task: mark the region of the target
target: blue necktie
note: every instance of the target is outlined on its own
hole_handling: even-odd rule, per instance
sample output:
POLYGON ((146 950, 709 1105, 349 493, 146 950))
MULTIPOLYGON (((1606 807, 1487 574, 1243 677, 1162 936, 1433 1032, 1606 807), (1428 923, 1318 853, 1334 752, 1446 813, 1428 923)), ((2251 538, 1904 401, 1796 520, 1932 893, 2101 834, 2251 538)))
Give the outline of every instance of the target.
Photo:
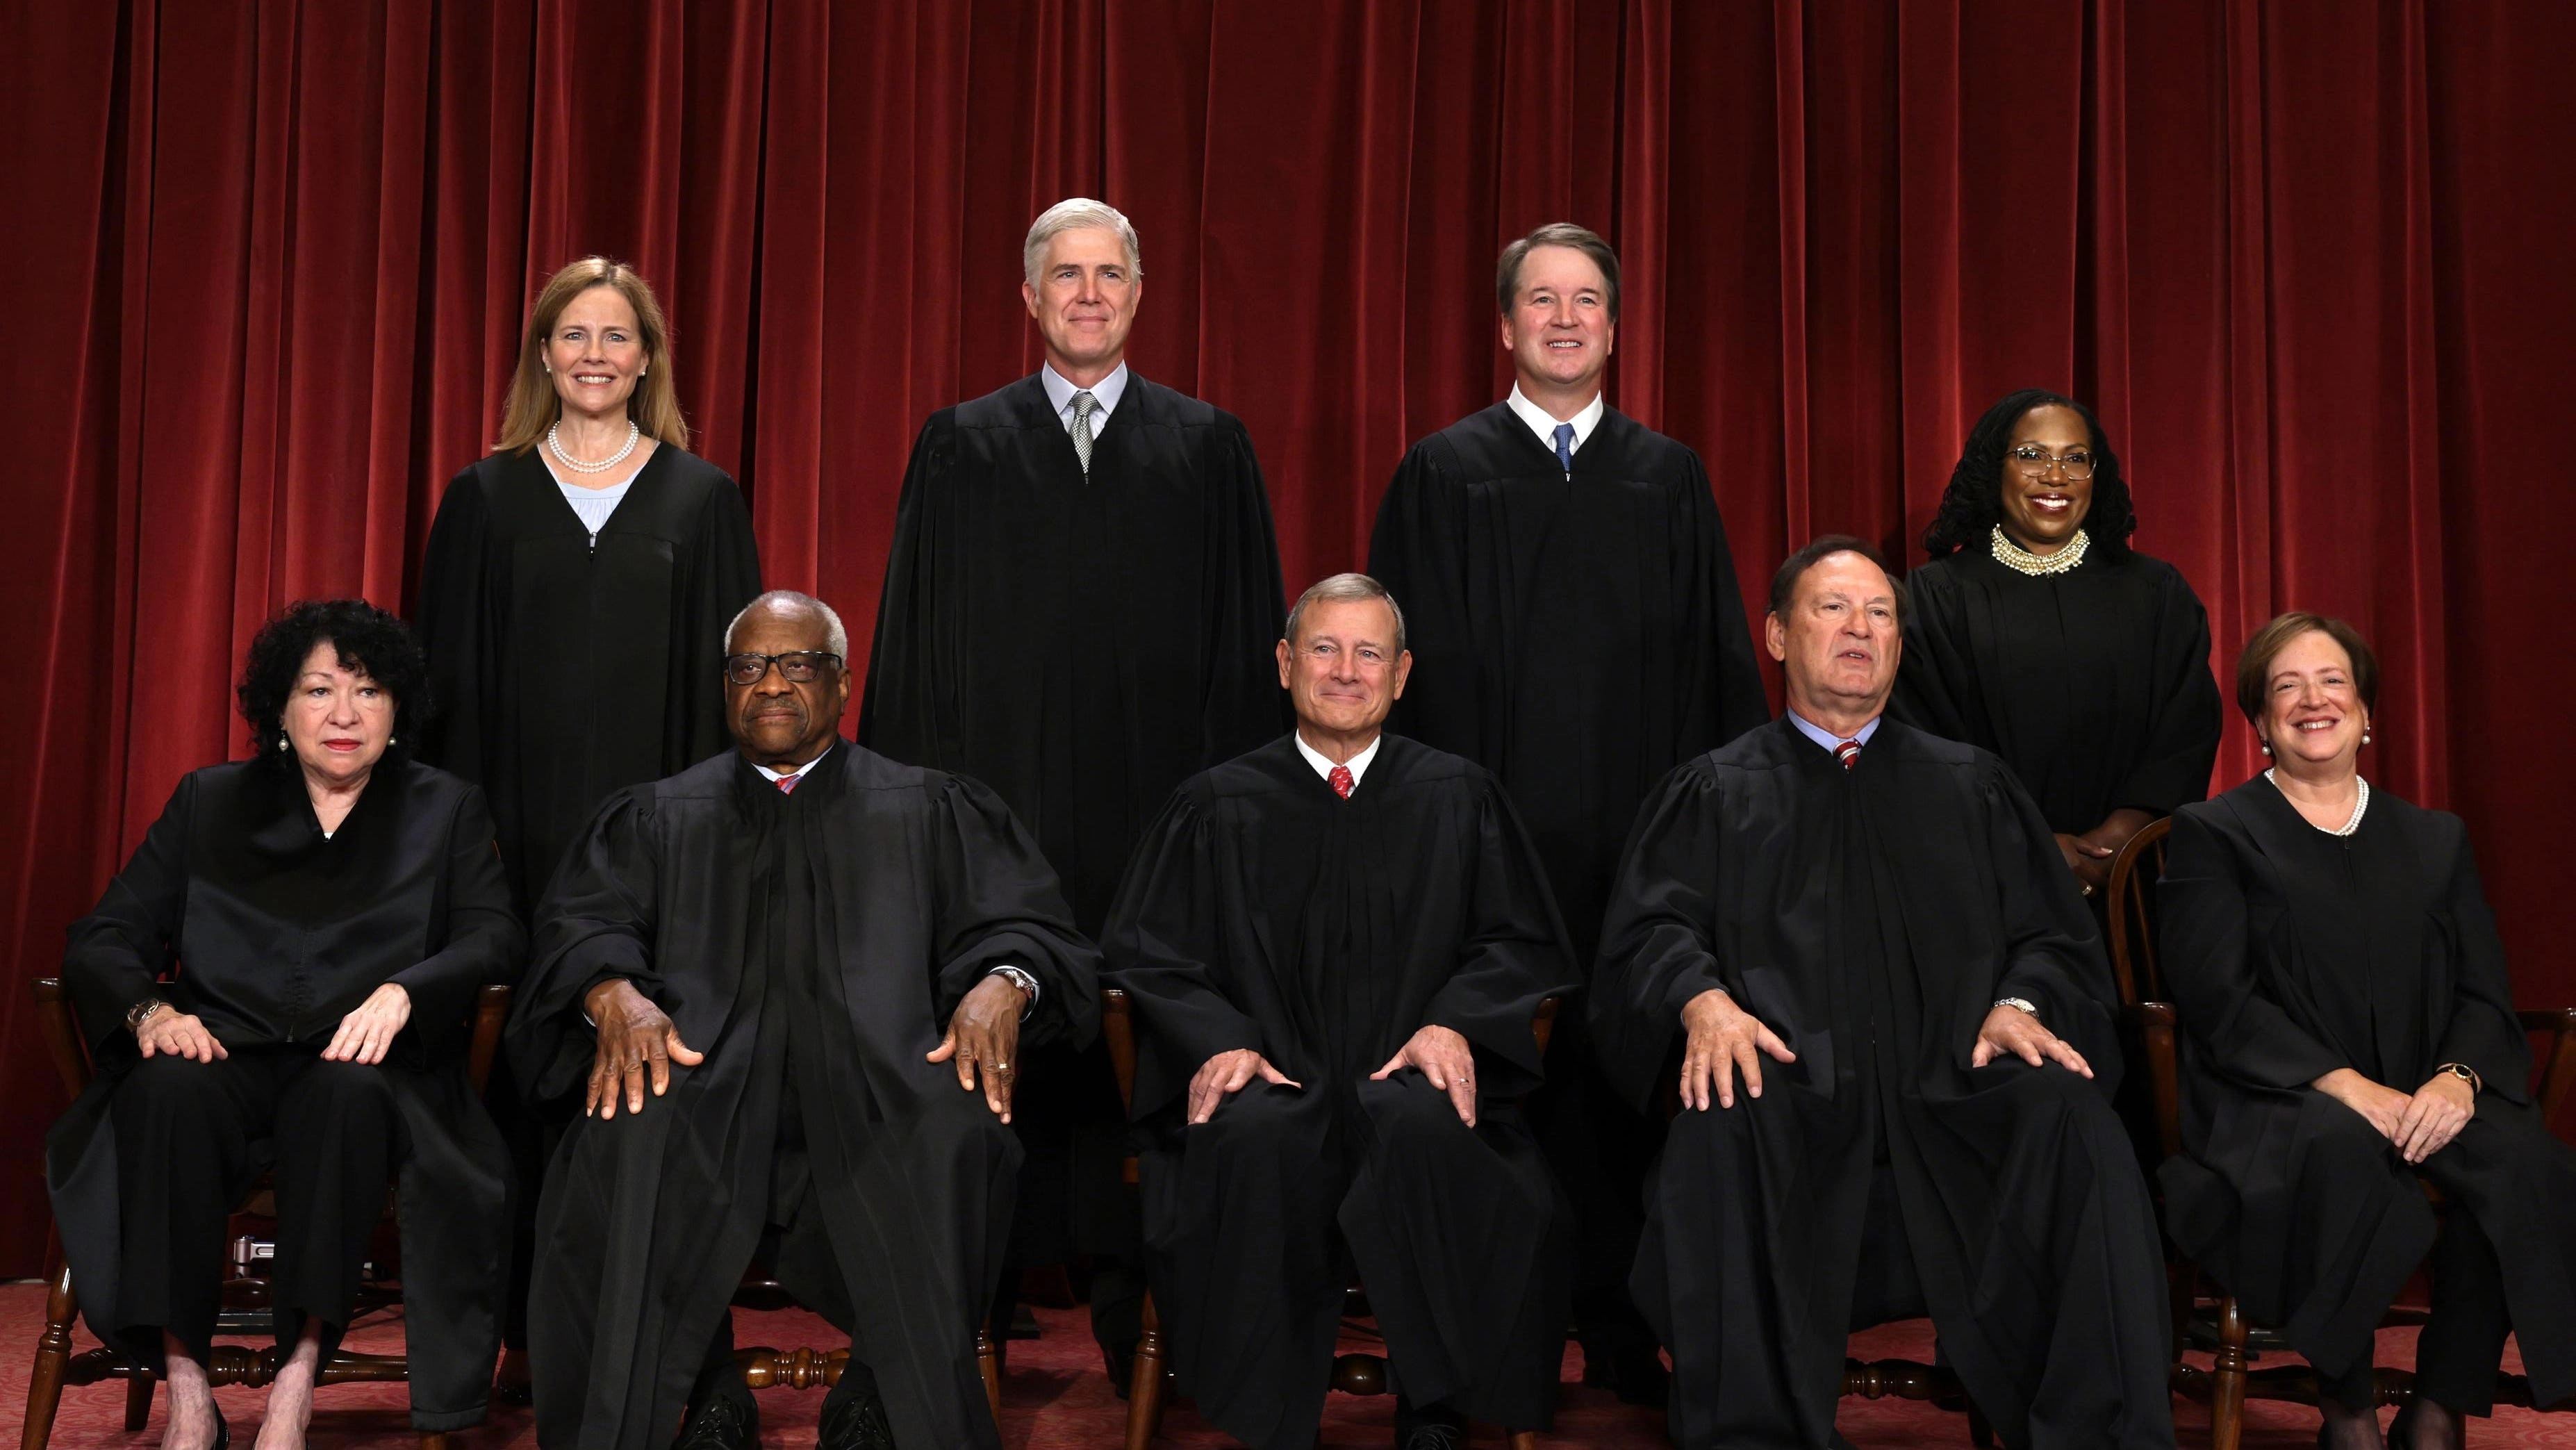
POLYGON ((1570 477, 1572 444, 1576 429, 1569 423, 1559 423, 1554 430, 1556 452, 1564 472, 1570 477))

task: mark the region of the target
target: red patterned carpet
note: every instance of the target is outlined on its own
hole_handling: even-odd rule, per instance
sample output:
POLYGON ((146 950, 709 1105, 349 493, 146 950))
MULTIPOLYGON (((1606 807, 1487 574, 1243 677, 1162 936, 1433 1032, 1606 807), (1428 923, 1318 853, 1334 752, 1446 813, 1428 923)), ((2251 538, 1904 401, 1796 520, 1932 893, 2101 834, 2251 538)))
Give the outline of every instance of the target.
MULTIPOLYGON (((1009 1450, 1113 1450, 1122 1443, 1124 1403, 1112 1396, 1078 1311, 1039 1310, 1042 1338, 1014 1343, 1004 1386, 1004 1441, 1009 1450)), ((400 1444, 408 1440, 401 1387, 360 1385, 324 1389, 309 1441, 315 1449, 400 1444)), ((1607 1394, 1568 1384, 1555 1431, 1541 1439, 1547 1446, 1647 1450, 1666 1445, 1659 1415, 1619 1404, 1607 1394)), ((1860 1447, 1967 1446, 1965 1423, 1957 1416, 1905 1402, 1846 1400, 1839 1421, 1844 1434, 1860 1447)), ((104 1385, 66 1392, 52 1443, 61 1450, 138 1450, 158 1444, 160 1417, 137 1436, 122 1431, 122 1389, 104 1385)), ((0 1403, 22 1408, 44 1300, 41 1285, 0 1284, 0 1403)), ((2576 1417, 2505 1410, 2471 1431, 2472 1446, 2576 1448, 2576 1417)), ((1323 1442, 1334 1447, 1386 1446, 1393 1399, 1335 1396, 1328 1405, 1323 1442)), ((822 1393, 778 1390, 761 1395, 765 1447, 811 1446, 822 1393)), ((2313 1443, 2317 1419, 2302 1406, 2251 1405, 2247 1450, 2302 1450, 2313 1443)), ((832 1347, 831 1330, 809 1314, 787 1312, 741 1316, 739 1343, 832 1347)), ((503 1407, 483 1429, 456 1438, 468 1450, 517 1450, 535 1445, 530 1413, 503 1407)), ((1928 1356, 1929 1325, 1919 1322, 1880 1329, 1854 1339, 1854 1353, 1868 1358, 1928 1356)), ((1168 1414, 1161 1445, 1214 1448, 1231 1443, 1182 1406, 1168 1414)), ((236 1388, 218 1392, 240 1445, 247 1445, 263 1392, 236 1388)), ((352 1348, 392 1350, 401 1342, 398 1314, 368 1321, 349 1337, 352 1348)), ((2383 1330, 2379 1355, 2382 1364, 2410 1363, 2413 1330, 2383 1330)), ((2206 1445, 2206 1416, 2195 1406, 2178 1402, 2183 1446, 2206 1445)), ((1502 1443, 1489 1426, 1475 1436, 1479 1445, 1502 1443)))

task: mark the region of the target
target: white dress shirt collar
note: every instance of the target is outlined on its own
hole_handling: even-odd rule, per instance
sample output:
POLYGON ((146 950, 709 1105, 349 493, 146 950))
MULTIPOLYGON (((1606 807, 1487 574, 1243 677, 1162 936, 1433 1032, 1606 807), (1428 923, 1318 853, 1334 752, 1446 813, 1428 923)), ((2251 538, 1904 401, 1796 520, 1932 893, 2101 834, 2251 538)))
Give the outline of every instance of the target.
MULTIPOLYGON (((1112 373, 1088 389, 1098 405, 1092 417, 1093 436, 1097 438, 1101 429, 1122 398, 1130 376, 1129 369, 1122 361, 1112 373)), ((1070 431, 1074 417, 1073 409, 1075 393, 1082 390, 1054 370, 1050 364, 1042 364, 1040 378, 1051 404, 1063 425, 1070 431)))
MULTIPOLYGON (((1383 732, 1343 764, 1351 773, 1356 788, 1385 738, 1383 732)), ((1300 732, 1293 735, 1299 752, 1321 777, 1328 781, 1336 763, 1308 744, 1300 732)))
MULTIPOLYGON (((1788 720, 1800 733, 1829 753, 1836 751, 1841 739, 1790 710, 1786 712, 1788 720)), ((1865 747, 1870 741, 1884 716, 1873 717, 1862 725, 1852 738, 1865 747)))
POLYGON ((837 738, 830 743, 812 760, 785 770, 773 769, 757 762, 752 762, 753 768, 765 778, 773 783, 789 775, 801 775, 810 771, 815 764, 831 753, 832 748, 839 743, 837 738))
MULTIPOLYGON (((1516 381, 1506 403, 1533 432, 1551 454, 1556 450, 1555 436, 1559 421, 1526 397, 1516 381)), ((1570 422, 1575 430, 1568 451, 1578 453, 1607 410, 1603 394, 1597 394, 1570 422)))

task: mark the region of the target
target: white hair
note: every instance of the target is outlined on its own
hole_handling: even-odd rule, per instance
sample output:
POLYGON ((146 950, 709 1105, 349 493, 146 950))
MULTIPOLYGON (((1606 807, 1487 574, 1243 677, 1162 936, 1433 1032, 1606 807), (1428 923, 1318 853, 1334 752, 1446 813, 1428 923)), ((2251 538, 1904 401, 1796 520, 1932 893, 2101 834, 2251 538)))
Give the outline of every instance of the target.
POLYGON ((1401 655, 1406 649, 1406 627, 1401 607, 1383 584, 1364 573, 1348 572, 1323 578, 1303 592, 1288 613, 1284 637, 1293 650, 1296 646, 1301 618, 1310 605, 1318 603, 1338 603, 1382 600, 1390 610, 1395 628, 1395 650, 1401 655))
POLYGON ((1126 216, 1113 207, 1094 199, 1075 197, 1058 202, 1039 215, 1030 228, 1024 246, 1024 279, 1031 288, 1036 287, 1048 242, 1061 232, 1078 229, 1103 229, 1113 231, 1120 240, 1131 279, 1141 280, 1141 257, 1137 233, 1126 216))
POLYGON ((750 601, 727 625, 723 639, 725 651, 731 653, 734 638, 746 620, 757 611, 770 607, 796 611, 809 611, 820 617, 826 627, 828 651, 848 661, 848 637, 841 618, 830 606, 815 598, 797 591, 779 589, 764 592, 750 601))

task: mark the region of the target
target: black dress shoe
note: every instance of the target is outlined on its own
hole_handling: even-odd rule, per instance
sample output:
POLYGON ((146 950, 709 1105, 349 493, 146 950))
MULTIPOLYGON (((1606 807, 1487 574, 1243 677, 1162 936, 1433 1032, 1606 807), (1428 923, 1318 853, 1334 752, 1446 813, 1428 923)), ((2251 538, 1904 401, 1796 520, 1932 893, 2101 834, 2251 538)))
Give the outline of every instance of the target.
POLYGON ((822 1408, 816 1444, 818 1450, 893 1450, 894 1444, 882 1401, 872 1383, 853 1387, 846 1375, 822 1408))
POLYGON ((1660 1409, 1668 1405, 1669 1373, 1652 1341, 1621 1335, 1604 1335, 1582 1339, 1585 1369, 1582 1382, 1588 1387, 1610 1389, 1622 1403, 1660 1409))
POLYGON ((751 1450, 758 1442, 759 1415, 756 1402, 747 1391, 740 1394, 709 1396, 703 1404, 693 1407, 680 1437, 674 1444, 674 1450, 751 1450))

